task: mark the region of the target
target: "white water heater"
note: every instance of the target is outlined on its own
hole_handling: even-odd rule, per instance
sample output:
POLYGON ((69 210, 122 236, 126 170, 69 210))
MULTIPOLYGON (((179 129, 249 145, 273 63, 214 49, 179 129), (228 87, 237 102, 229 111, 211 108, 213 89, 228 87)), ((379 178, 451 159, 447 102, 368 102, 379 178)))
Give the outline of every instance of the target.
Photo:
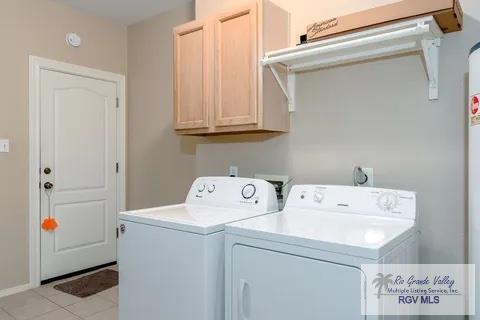
MULTIPOLYGON (((475 270, 476 278, 480 279, 480 42, 471 49, 469 61, 470 68, 469 73, 469 113, 469 263, 476 265, 475 270)), ((470 319, 480 320, 480 280, 476 280, 475 289, 476 295, 475 302, 476 312, 478 314, 470 319)))

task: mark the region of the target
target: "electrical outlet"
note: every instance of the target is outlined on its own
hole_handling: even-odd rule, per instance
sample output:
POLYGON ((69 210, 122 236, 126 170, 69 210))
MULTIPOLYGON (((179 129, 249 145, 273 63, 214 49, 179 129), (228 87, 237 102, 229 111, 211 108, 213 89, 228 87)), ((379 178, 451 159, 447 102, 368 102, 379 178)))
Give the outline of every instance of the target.
POLYGON ((9 140, 7 139, 0 139, 0 153, 8 153, 9 151, 9 140))
POLYGON ((237 177, 238 175, 238 166, 230 166, 229 169, 229 176, 232 177, 237 177))
POLYGON ((279 207, 279 209, 283 209, 286 200, 288 195, 289 190, 289 186, 288 184, 289 180, 289 176, 275 175, 255 174, 255 178, 260 179, 266 180, 274 186, 277 196, 279 207))
POLYGON ((364 173, 367 175, 368 179, 367 183, 365 184, 364 185, 364 186, 369 187, 374 187, 374 169, 372 168, 363 168, 364 173))
POLYGON ((373 168, 355 167, 354 172, 354 185, 361 187, 374 187, 374 170, 373 168), (357 177, 355 177, 355 170, 359 169, 357 168, 361 168, 361 170, 367 177, 367 181, 364 183, 359 182, 361 181, 355 181, 356 178, 358 178, 359 178, 359 175, 357 175, 357 177))

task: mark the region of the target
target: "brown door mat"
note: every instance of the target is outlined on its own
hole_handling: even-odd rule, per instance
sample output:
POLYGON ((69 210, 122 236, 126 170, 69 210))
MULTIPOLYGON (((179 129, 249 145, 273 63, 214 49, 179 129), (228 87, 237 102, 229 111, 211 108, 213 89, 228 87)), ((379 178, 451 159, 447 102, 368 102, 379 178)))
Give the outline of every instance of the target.
POLYGON ((82 298, 88 297, 118 285, 118 272, 114 270, 106 269, 97 272, 74 280, 59 284, 54 286, 54 288, 63 292, 82 298))

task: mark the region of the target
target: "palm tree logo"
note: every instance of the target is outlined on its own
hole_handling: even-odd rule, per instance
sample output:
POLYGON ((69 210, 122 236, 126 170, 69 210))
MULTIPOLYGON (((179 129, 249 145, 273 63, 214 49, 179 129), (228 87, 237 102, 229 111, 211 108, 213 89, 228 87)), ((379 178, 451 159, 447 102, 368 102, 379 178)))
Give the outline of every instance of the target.
POLYGON ((378 288, 377 297, 379 299, 380 299, 382 288, 388 289, 390 284, 393 284, 393 280, 391 278, 394 276, 391 274, 385 275, 382 273, 378 273, 376 278, 373 280, 372 284, 375 285, 375 288, 378 288))

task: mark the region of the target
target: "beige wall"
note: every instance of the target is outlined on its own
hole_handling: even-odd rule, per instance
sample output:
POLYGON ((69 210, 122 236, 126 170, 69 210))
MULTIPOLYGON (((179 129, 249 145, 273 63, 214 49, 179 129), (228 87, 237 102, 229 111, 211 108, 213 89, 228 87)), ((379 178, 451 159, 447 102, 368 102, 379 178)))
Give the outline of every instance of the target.
POLYGON ((12 152, 0 156, 0 290, 24 284, 29 281, 28 274, 28 55, 34 55, 118 73, 126 73, 126 29, 88 14, 78 12, 46 0, 1 0, 0 6, 0 93, 2 101, 0 105, 0 138, 10 138, 12 152), (70 49, 65 42, 65 34, 72 31, 77 32, 83 39, 83 46, 78 49, 70 49))
MULTIPOLYGON (((297 83, 297 110, 292 116, 291 133, 277 136, 211 137, 197 146, 196 175, 226 174, 230 164, 237 164, 241 176, 251 176, 256 173, 285 174, 295 178, 294 183, 351 184, 352 169, 355 164, 374 168, 376 186, 418 191, 419 209, 418 220, 422 231, 421 250, 421 262, 440 263, 463 262, 466 258, 466 113, 466 83, 468 67, 468 53, 473 44, 480 41, 480 3, 476 0, 463 0, 462 4, 465 10, 465 31, 446 35, 441 49, 440 96, 439 101, 429 101, 425 74, 420 56, 410 56, 359 64, 300 74, 297 83)), ((357 1, 308 1, 312 6, 304 5, 307 0, 274 0, 286 4, 291 10, 293 19, 305 17, 315 2, 316 19, 324 19, 323 6, 332 15, 340 14, 357 1), (334 11, 333 4, 338 5, 334 11)), ((205 1, 211 2, 216 0, 198 0, 197 6, 205 1)), ((303 26, 310 21, 301 21, 303 26)))
POLYGON ((128 103, 129 107, 128 116, 129 131, 128 140, 128 205, 130 209, 155 206, 185 201, 186 194, 194 176, 195 144, 196 138, 185 138, 175 135, 173 127, 173 27, 194 19, 194 7, 191 3, 182 6, 177 9, 157 16, 128 28, 128 103))

